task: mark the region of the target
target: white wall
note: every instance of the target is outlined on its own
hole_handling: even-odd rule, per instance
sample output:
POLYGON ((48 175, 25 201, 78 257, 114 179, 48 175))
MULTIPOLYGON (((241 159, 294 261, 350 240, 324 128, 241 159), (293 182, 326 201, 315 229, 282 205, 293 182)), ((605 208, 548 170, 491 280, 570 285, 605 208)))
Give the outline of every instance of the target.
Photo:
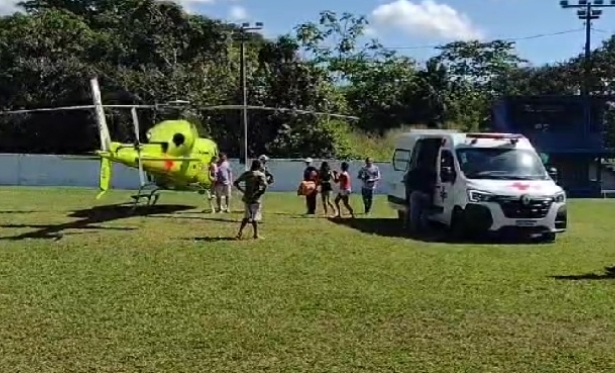
MULTIPOLYGON (((74 159, 51 155, 32 155, 0 154, 0 185, 13 186, 62 186, 98 188, 99 174, 99 161, 94 159, 74 159)), ((304 163, 300 160, 271 159, 268 164, 276 180, 271 191, 296 191, 298 184, 302 177, 304 163)), ((112 187, 118 189, 136 189, 139 185, 139 179, 137 170, 128 168, 122 165, 114 165, 112 187)), ((361 161, 351 162, 350 171, 354 177, 362 165, 361 161)), ((233 170, 237 176, 245 168, 236 160, 232 160, 233 170)), ((389 164, 378 164, 385 179, 392 169, 389 164)), ((378 193, 387 193, 386 183, 382 182, 378 189, 378 193)), ((329 161, 332 167, 338 169, 341 161, 329 161)), ((317 168, 322 160, 315 160, 314 164, 317 168)), ((359 179, 352 182, 358 187, 359 179)))

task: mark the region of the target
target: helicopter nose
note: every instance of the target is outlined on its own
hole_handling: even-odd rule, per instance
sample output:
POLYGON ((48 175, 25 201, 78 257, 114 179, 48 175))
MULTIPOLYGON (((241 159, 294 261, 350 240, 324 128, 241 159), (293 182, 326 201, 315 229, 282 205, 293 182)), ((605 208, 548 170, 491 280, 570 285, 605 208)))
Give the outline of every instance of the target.
POLYGON ((184 144, 185 142, 185 137, 184 135, 180 133, 175 133, 172 140, 176 147, 178 147, 184 144))

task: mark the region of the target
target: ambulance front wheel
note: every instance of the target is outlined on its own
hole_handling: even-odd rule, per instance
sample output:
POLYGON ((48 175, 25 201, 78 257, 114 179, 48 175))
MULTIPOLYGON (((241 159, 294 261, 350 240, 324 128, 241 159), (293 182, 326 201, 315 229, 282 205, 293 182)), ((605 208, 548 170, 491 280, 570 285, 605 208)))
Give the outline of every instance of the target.
POLYGON ((556 233, 549 232, 542 235, 541 240, 543 243, 553 243, 556 239, 556 233))

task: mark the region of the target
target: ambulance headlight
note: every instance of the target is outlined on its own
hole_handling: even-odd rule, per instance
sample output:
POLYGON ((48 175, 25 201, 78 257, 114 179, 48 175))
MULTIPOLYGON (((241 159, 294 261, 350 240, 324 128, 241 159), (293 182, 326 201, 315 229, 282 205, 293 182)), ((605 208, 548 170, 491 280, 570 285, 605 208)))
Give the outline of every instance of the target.
POLYGON ((488 202, 492 199, 494 195, 493 194, 477 190, 473 190, 469 189, 471 190, 467 190, 467 193, 469 202, 477 203, 484 202, 488 202))
POLYGON ((566 201, 566 197, 565 192, 561 192, 556 194, 553 196, 553 201, 556 203, 563 203, 566 201))

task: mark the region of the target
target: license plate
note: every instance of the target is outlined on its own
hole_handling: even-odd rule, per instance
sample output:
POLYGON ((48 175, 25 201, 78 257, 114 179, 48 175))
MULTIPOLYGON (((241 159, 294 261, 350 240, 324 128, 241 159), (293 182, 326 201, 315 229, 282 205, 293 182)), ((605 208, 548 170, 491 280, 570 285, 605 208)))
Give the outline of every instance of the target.
POLYGON ((516 226, 523 227, 529 227, 537 225, 535 220, 517 220, 516 222, 516 226))

